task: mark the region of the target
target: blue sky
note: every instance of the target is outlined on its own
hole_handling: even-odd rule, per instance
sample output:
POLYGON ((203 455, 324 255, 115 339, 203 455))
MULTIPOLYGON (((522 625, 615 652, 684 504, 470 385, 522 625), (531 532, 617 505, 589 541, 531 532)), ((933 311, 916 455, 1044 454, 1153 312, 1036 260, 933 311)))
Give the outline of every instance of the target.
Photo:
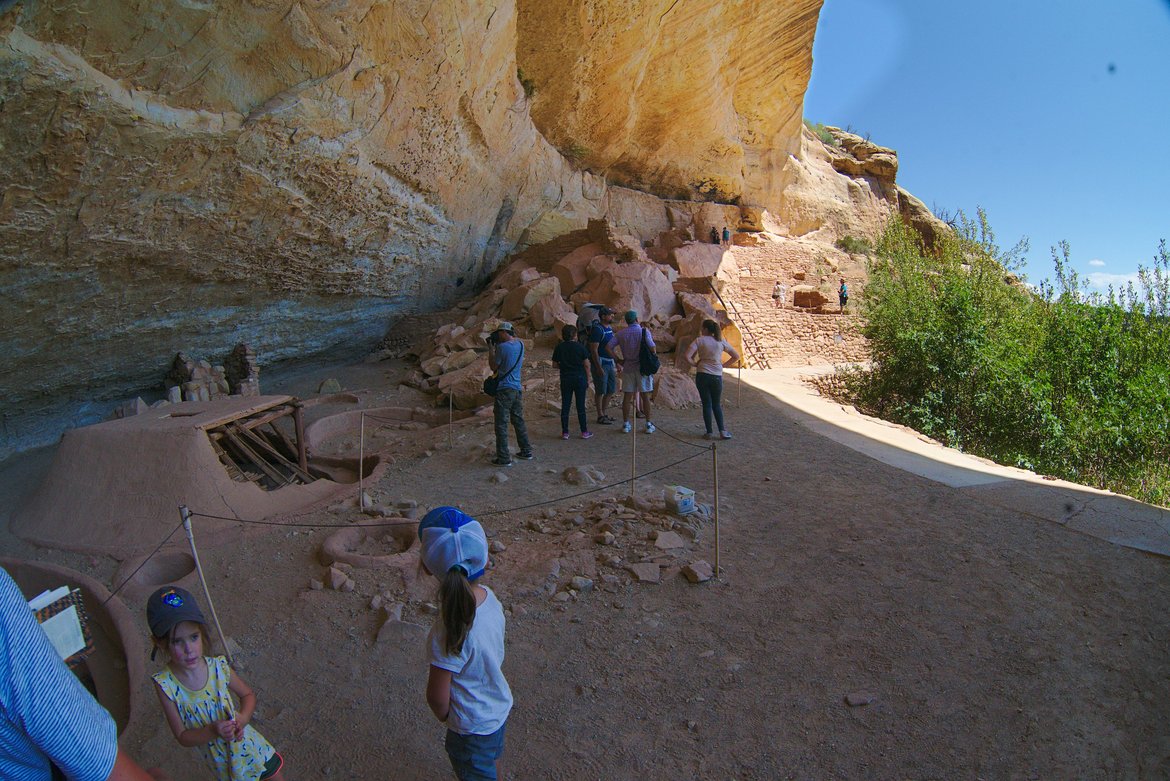
POLYGON ((1070 242, 1072 266, 1098 289, 1133 274, 1139 264, 1150 266, 1160 239, 1170 240, 1170 0, 986 0, 976 3, 918 0, 825 0, 814 45, 814 63, 803 114, 811 121, 847 127, 899 152, 898 183, 929 206, 972 213, 983 206, 1001 248, 1009 248, 1024 236, 1031 242, 1025 272, 1032 283, 1054 276, 1050 248, 1062 240, 1070 242))

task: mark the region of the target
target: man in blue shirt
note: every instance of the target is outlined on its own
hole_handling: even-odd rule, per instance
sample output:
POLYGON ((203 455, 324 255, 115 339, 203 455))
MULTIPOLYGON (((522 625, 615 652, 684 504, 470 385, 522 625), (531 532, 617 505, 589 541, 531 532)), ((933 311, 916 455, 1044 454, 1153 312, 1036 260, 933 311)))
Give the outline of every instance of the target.
POLYGON ((602 424, 610 424, 614 422, 607 414, 608 407, 617 388, 616 362, 609 348, 614 336, 612 326, 614 311, 607 307, 601 307, 598 311, 598 320, 591 325, 588 335, 588 340, 595 394, 595 405, 597 412, 597 423, 602 424))
POLYGON ((529 461, 534 457, 529 440, 523 415, 521 373, 524 351, 523 343, 514 336, 514 330, 511 322, 501 321, 492 337, 492 346, 488 353, 490 369, 500 378, 493 408, 496 444, 496 456, 491 463, 500 466, 512 466, 508 440, 508 425, 509 419, 515 430, 519 449, 518 458, 529 461))
POLYGON ((0 568, 0 778, 9 781, 50 781, 55 766, 69 779, 79 781, 149 781, 166 778, 158 771, 146 772, 118 747, 114 720, 65 665, 30 610, 24 597, 7 572, 0 568))

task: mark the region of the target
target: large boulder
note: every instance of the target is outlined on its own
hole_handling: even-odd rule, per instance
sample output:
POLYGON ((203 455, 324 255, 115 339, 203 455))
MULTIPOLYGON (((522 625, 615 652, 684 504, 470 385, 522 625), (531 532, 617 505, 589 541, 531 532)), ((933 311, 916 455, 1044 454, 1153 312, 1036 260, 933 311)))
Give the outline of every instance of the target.
POLYGON ((540 331, 552 328, 559 334, 562 325, 576 324, 577 316, 572 306, 565 301, 559 294, 551 292, 533 304, 528 313, 529 321, 533 329, 540 331))
POLYGON ((682 277, 713 277, 717 274, 726 254, 724 248, 717 244, 693 242, 677 247, 671 253, 672 263, 682 277))
POLYGON ((646 262, 611 263, 572 297, 574 303, 596 302, 603 303, 620 312, 626 309, 634 309, 646 320, 653 314, 665 318, 680 312, 670 278, 658 264, 646 262))
POLYGON ((716 310, 710 298, 706 295, 697 293, 683 291, 676 294, 682 309, 684 317, 688 317, 697 312, 706 318, 714 318, 716 310))
POLYGON ((560 284, 557 277, 549 275, 521 284, 506 295, 500 305, 500 318, 511 321, 517 320, 525 316, 536 302, 548 296, 555 296, 559 298, 561 294, 560 284))
POLYGON ((451 396, 454 409, 469 410, 491 403, 492 399, 482 392, 483 380, 492 373, 485 353, 474 362, 462 368, 440 375, 435 387, 441 394, 451 396))
POLYGON ((694 406, 701 402, 692 375, 685 370, 678 370, 665 363, 655 377, 655 388, 654 403, 657 407, 667 409, 681 409, 694 406))
POLYGON ((591 260, 596 256, 604 254, 600 245, 596 243, 589 243, 574 250, 553 264, 550 269, 551 274, 557 278, 560 284, 560 288, 564 295, 569 296, 588 280, 587 268, 591 260))

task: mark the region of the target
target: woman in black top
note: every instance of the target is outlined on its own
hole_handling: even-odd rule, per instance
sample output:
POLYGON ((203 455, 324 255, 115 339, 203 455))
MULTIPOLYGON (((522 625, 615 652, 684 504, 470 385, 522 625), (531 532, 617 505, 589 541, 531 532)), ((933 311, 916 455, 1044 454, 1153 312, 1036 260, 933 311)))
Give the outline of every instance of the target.
POLYGON ((577 328, 572 325, 565 325, 562 330, 562 340, 554 349, 552 360, 559 367, 561 392, 561 411, 562 439, 566 440, 570 438, 568 425, 570 407, 575 398, 576 410, 582 438, 587 439, 593 437, 587 428, 586 400, 590 359, 588 349, 576 340, 577 328))

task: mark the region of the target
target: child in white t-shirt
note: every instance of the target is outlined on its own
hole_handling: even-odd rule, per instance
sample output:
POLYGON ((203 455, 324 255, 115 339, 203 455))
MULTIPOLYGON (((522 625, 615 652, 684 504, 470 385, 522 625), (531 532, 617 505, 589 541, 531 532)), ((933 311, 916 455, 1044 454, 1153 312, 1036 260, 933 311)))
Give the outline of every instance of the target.
POLYGON ((485 532, 478 522, 454 507, 438 507, 427 513, 420 523, 418 535, 421 545, 421 563, 425 570, 439 580, 440 613, 428 637, 430 664, 426 695, 428 704, 437 718, 448 725, 445 747, 458 779, 499 779, 499 761, 503 751, 506 722, 514 700, 503 673, 505 621, 502 605, 490 590, 477 583, 488 562, 488 546, 485 532))

